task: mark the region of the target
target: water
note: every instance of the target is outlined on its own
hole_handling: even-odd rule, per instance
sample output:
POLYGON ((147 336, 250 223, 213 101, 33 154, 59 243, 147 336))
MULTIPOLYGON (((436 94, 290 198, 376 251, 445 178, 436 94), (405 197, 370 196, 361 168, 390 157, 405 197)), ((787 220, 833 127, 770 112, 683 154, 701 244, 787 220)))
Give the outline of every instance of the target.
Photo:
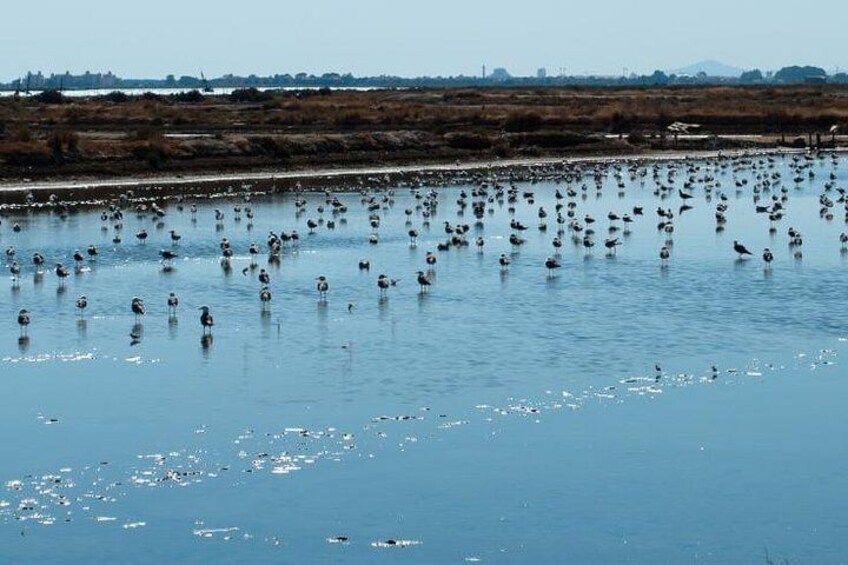
MULTIPOLYGON (((644 184, 625 174, 623 194, 609 175, 597 196, 591 176, 574 183, 577 218, 594 215, 597 246, 588 254, 566 234, 558 275, 549 278, 543 265, 556 231, 554 181, 518 184, 537 197, 532 205, 519 197, 514 217, 529 226, 521 249, 510 249, 508 203, 495 203, 479 229, 469 208, 459 217, 455 202, 464 186, 439 187, 439 209, 427 230, 418 210, 411 222, 421 233, 417 247, 410 247, 404 210, 416 206, 409 189, 396 186, 393 206, 381 210, 380 244, 370 245, 368 215, 357 194, 339 195, 350 209, 335 226, 307 236, 306 219, 318 219, 323 194, 306 194, 307 210, 297 215, 293 194, 255 198, 253 223, 233 218, 236 198, 197 202, 197 220, 171 203, 161 224, 127 211, 120 245, 113 245, 111 223, 102 231, 99 213, 8 215, 0 228, 2 247, 13 245, 26 269, 18 288, 2 288, 0 336, 0 557, 5 561, 149 561, 518 562, 765 562, 770 559, 822 563, 844 563, 846 426, 842 297, 847 256, 840 252, 841 208, 832 222, 820 218, 818 198, 831 171, 844 183, 844 161, 814 160, 815 179, 795 185, 787 156, 772 165, 718 169, 710 203, 700 182, 691 210, 676 217, 670 265, 662 269, 657 254, 668 236, 656 230, 656 206, 677 208, 685 167, 680 166, 673 195, 661 199, 649 174, 644 184), (301 232, 300 245, 286 247, 279 268, 269 267, 273 298, 270 313, 262 313, 255 270, 243 276, 249 243, 292 228, 301 232), (756 176, 780 171, 789 193, 785 216, 774 235, 751 199, 756 176), (101 257, 70 276, 62 293, 51 271, 36 283, 28 259, 34 251, 70 266, 72 251, 97 244, 101 257), (603 251, 607 212, 629 213, 636 204, 645 208, 614 258, 603 251), (471 224, 470 247, 436 252, 445 221, 471 224), (174 272, 163 272, 157 258, 173 228, 183 235, 174 272), (430 292, 420 294, 415 279, 428 249, 437 253, 430 292), (201 341, 198 306, 209 305, 216 319, 211 343, 201 341), (237 252, 229 276, 219 266, 218 241, 228 236, 237 252), (726 230, 716 234, 714 213, 720 191, 729 197, 726 230), (804 233, 803 259, 794 259, 785 233, 790 225, 804 233), (30 310, 29 342, 20 343, 15 318, 20 307, 30 310), (165 299, 172 290, 182 298, 177 323, 169 323, 165 299), (144 297, 148 311, 138 327, 129 308, 132 296, 144 297), (381 300, 375 281, 380 272, 401 281, 381 300), (331 282, 327 303, 318 302, 314 279, 321 273, 331 282), (756 258, 737 262, 732 240, 742 240, 756 258), (766 245, 776 253, 773 268, 766 272, 758 255, 766 245), (536 229, 539 205, 549 211, 547 233, 536 229), (81 321, 73 305, 81 293, 91 302, 81 321), (513 263, 502 273, 496 259, 509 253, 513 263), (144 245, 132 236, 144 227, 152 234, 144 245), (215 227, 214 208, 226 213, 222 227, 215 227), (472 242, 479 235, 487 242, 481 254, 472 242), (737 192, 733 176, 750 182, 737 192), (370 273, 356 267, 367 257, 370 273)), ((699 179, 714 165, 700 161, 699 179)))

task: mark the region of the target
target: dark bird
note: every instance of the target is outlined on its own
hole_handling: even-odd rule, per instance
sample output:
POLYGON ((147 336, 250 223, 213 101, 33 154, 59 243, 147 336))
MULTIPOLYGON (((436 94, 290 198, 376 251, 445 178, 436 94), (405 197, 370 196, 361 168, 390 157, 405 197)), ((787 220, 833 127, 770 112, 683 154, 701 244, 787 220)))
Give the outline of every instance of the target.
POLYGON ((208 334, 211 334, 211 330, 214 325, 214 320, 212 315, 208 306, 202 306, 198 309, 201 311, 200 321, 203 331, 204 336, 208 334))
POLYGON ((143 299, 137 297, 133 297, 131 304, 131 309, 136 318, 137 319, 145 314, 145 311, 143 299))
POLYGON ((431 283, 430 279, 421 271, 417 271, 417 280, 421 292, 426 292, 431 283))
POLYGON ((316 278, 317 283, 316 286, 320 299, 325 299, 327 293, 329 289, 329 284, 327 278, 322 275, 316 278))
POLYGON ((740 259, 746 255, 753 255, 745 246, 741 244, 737 241, 734 241, 734 251, 738 254, 740 259))
POLYGON ((17 319, 17 323, 19 324, 21 331, 21 336, 27 336, 27 328, 30 323, 30 317, 29 312, 25 309, 21 309, 18 314, 17 319))
POLYGON ((84 312, 88 305, 88 301, 86 296, 82 295, 77 299, 76 304, 76 308, 78 309, 80 318, 84 316, 84 312))
POLYGON ((70 273, 69 273, 68 269, 58 262, 55 267, 55 272, 60 281, 60 286, 64 286, 64 280, 68 277, 70 273))
POLYGON ((561 268, 561 264, 554 258, 550 257, 545 260, 545 265, 548 270, 548 275, 553 275, 556 269, 561 268))
POLYGON ((177 308, 179 305, 179 299, 175 293, 171 291, 167 299, 167 305, 169 310, 169 314, 173 317, 176 313, 177 308))
POLYGON ((762 257, 765 263, 767 268, 769 268, 771 263, 774 259, 774 255, 773 254, 770 250, 769 248, 765 248, 763 252, 762 257))

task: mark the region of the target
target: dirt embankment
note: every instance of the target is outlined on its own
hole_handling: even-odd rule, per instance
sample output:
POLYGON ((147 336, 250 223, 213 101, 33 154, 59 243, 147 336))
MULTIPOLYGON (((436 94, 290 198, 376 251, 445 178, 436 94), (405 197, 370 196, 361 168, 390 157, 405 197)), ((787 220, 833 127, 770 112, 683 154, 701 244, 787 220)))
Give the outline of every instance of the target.
POLYGON ((112 96, 84 99, 0 98, 0 181, 122 177, 131 175, 192 174, 266 169, 287 170, 532 157, 576 155, 632 154, 656 151, 831 143, 830 127, 848 122, 848 88, 832 86, 771 88, 664 88, 642 89, 590 88, 272 92, 240 91, 231 96, 112 96), (674 121, 700 125, 687 135, 676 136, 667 129, 674 121))

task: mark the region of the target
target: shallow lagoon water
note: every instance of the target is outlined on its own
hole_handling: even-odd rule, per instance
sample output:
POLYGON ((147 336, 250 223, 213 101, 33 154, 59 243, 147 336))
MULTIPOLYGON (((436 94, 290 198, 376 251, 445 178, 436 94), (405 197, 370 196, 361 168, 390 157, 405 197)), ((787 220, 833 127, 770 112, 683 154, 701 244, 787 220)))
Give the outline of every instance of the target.
POLYGON ((693 209, 676 218, 671 264, 662 270, 657 255, 667 236, 656 231, 656 206, 679 207, 679 197, 657 198, 652 181, 627 180, 623 196, 609 177, 600 196, 588 177, 586 198, 576 197, 578 218, 589 212, 597 218, 598 246, 589 254, 566 238, 558 274, 548 278, 543 265, 557 226, 550 216, 547 233, 536 230, 538 205, 553 213, 555 182, 518 185, 536 195, 534 206, 520 200, 514 217, 528 225, 525 245, 512 255, 507 204, 497 205, 478 231, 469 208, 460 218, 455 203, 462 186, 438 188, 441 203, 428 231, 413 217, 421 233, 416 249, 409 246, 404 209, 415 205, 409 189, 396 186, 393 206, 381 212, 380 244, 368 245, 368 215, 357 194, 340 194, 349 207, 345 223, 307 235, 306 220, 317 217, 323 194, 306 195, 307 211, 297 216, 292 195, 255 198, 253 227, 232 217, 237 198, 198 202, 197 220, 172 205, 158 230, 151 218, 126 213, 122 243, 114 246, 95 209, 62 218, 47 213, 6 217, 0 229, 2 247, 14 244, 24 264, 35 250, 69 265, 72 251, 97 243, 101 254, 59 292, 52 272, 36 285, 27 271, 18 289, 3 288, 1 327, 0 498, 0 542, 8 559, 87 561, 93 555, 124 561, 171 560, 489 562, 765 562, 765 555, 794 562, 843 562, 847 484, 839 470, 846 464, 843 355, 845 255, 840 252, 841 212, 833 222, 820 219, 818 198, 832 169, 844 183, 844 162, 815 161, 816 179, 796 185, 783 157, 775 165, 790 190, 785 218, 770 237, 767 219, 753 211, 751 169, 736 173, 751 183, 737 192, 730 169, 719 172, 711 203, 697 186, 693 209), (263 243, 268 231, 300 231, 300 245, 285 250, 280 268, 271 268, 271 314, 262 315, 255 272, 243 277, 249 242, 263 243), (472 223, 471 237, 486 237, 484 253, 469 247, 439 253, 431 292, 419 294, 414 274, 444 235, 443 221, 472 223), (628 213, 635 204, 645 207, 614 259, 604 256, 607 212, 628 213), (175 271, 163 273, 157 259, 171 228, 183 234, 175 271), (769 273, 757 258, 739 263, 731 247, 737 238, 756 253, 770 246, 777 257, 769 273), (142 295, 148 307, 140 343, 132 345, 130 298, 142 295), (196 307, 207 304, 215 314, 214 342, 203 348, 196 307), (23 306, 33 313, 27 350, 19 349, 14 314, 23 306), (237 253, 230 276, 218 264, 218 240, 228 237, 237 253), (729 196, 726 230, 716 234, 713 215, 719 189, 729 196), (804 233, 803 260, 795 260, 787 246, 789 225, 804 233), (182 299, 177 324, 168 324, 165 297, 173 289, 182 299), (401 281, 380 301, 375 278, 380 272, 401 281), (325 305, 318 302, 314 278, 326 274, 332 287, 325 305), (91 301, 83 323, 73 303, 81 293, 91 301), (511 268, 502 274, 496 258, 510 252, 511 268), (142 227, 152 234, 144 245, 132 236, 142 227), (214 208, 226 212, 222 229, 215 228, 214 208), (370 273, 357 270, 359 258, 371 259, 370 273), (655 363, 664 371, 655 384, 655 363))

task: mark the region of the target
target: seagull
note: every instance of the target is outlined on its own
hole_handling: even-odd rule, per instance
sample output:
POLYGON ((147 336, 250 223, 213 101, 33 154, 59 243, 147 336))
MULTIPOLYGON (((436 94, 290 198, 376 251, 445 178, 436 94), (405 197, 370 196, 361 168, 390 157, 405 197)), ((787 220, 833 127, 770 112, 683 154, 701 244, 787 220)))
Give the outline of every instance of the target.
POLYGON ((316 287, 319 294, 319 299, 325 299, 329 288, 328 282, 325 276, 322 275, 316 278, 317 283, 316 287))
POLYGON ((27 327, 30 323, 30 317, 29 312, 25 309, 21 309, 18 314, 17 321, 21 329, 21 336, 23 337, 27 335, 27 327))
POLYGON ((263 286, 260 291, 259 295, 262 303, 262 307, 263 311, 268 309, 268 306, 272 298, 271 292, 267 286, 263 286))
POLYGON ((76 303, 76 307, 79 311, 80 318, 84 317, 84 312, 88 305, 88 301, 86 296, 82 295, 77 299, 76 303))
POLYGON ((417 281, 419 285, 420 289, 422 293, 427 291, 427 289, 431 284, 430 279, 421 271, 417 271, 417 281))
POLYGON ((739 254, 740 259, 747 255, 753 255, 745 246, 741 244, 737 241, 734 241, 734 251, 739 254))
POLYGON ((561 268, 561 264, 552 257, 548 257, 545 262, 545 265, 548 270, 549 276, 553 276, 555 270, 561 268))
POLYGON ((60 281, 60 286, 64 286, 64 279, 68 277, 69 273, 68 269, 61 264, 62 263, 57 263, 55 269, 55 274, 59 277, 60 281))
POLYGON ((774 258, 773 254, 770 250, 769 248, 765 248, 763 252, 762 257, 766 265, 766 268, 770 268, 770 265, 774 258))
POLYGON ((45 258, 41 253, 35 252, 32 257, 32 261, 36 269, 36 274, 41 274, 43 271, 43 267, 45 263, 45 258))
POLYGON ((200 321, 203 331, 204 337, 207 333, 211 335, 211 329, 214 325, 213 317, 208 306, 202 306, 198 309, 201 311, 200 321))
POLYGON ((499 262, 502 271, 507 270, 511 262, 509 258, 506 254, 501 254, 499 258, 499 262))
POLYGON ((138 321, 139 317, 144 315, 145 311, 143 299, 137 297, 133 297, 131 304, 131 309, 135 316, 138 321))
POLYGON ((389 287, 391 286, 391 282, 385 274, 381 274, 378 278, 377 283, 379 290, 380 288, 381 295, 385 296, 389 287))
POLYGON ((666 265, 668 260, 670 256, 670 251, 668 247, 667 246, 663 246, 660 251, 660 258, 663 265, 666 265))
POLYGON ((167 304, 169 312, 172 316, 176 315, 176 311, 179 304, 179 299, 174 292, 170 292, 167 300, 167 304))
POLYGON ((21 272, 21 267, 16 261, 12 261, 9 267, 10 272, 12 276, 12 281, 14 285, 18 283, 21 272))

